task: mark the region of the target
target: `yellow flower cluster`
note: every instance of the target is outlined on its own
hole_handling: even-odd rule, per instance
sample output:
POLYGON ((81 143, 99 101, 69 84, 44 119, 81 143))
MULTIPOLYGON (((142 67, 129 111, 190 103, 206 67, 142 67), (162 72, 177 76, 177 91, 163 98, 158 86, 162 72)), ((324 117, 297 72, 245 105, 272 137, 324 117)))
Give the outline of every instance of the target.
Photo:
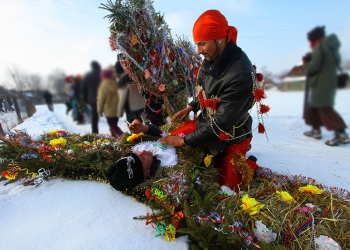
POLYGON ((307 186, 301 187, 298 189, 300 192, 315 194, 322 194, 324 191, 313 185, 308 184, 307 186))
POLYGON ((294 199, 288 192, 284 191, 280 191, 276 190, 276 192, 280 197, 283 201, 290 203, 294 202, 294 199))
POLYGON ((212 161, 213 155, 208 155, 204 158, 204 162, 207 167, 209 167, 210 166, 212 161))
POLYGON ((256 199, 252 198, 249 197, 248 194, 245 194, 242 198, 242 203, 244 204, 241 204, 241 208, 249 213, 249 215, 254 215, 260 212, 260 208, 261 209, 266 205, 259 203, 256 199))
POLYGON ((143 133, 136 134, 132 133, 127 139, 128 143, 129 141, 133 141, 144 135, 143 133))
POLYGON ((61 137, 57 139, 54 139, 50 140, 50 145, 53 146, 65 147, 65 146, 67 142, 65 138, 61 137))

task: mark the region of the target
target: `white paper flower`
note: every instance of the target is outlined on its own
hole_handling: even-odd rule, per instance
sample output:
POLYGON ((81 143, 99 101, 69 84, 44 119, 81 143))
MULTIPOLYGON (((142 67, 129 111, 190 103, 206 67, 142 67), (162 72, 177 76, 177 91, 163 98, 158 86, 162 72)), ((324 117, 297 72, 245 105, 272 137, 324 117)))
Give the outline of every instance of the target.
POLYGON ((257 227, 253 229, 254 235, 257 237, 258 241, 266 242, 267 243, 271 242, 275 240, 277 236, 277 233, 275 233, 271 230, 266 227, 266 225, 259 220, 260 221, 255 221, 255 226, 257 227))
POLYGON ((229 187, 223 185, 222 187, 221 185, 221 191, 220 193, 227 196, 236 195, 237 195, 237 193, 229 188, 229 187))
POLYGON ((320 236, 315 239, 315 243, 317 247, 316 246, 316 250, 341 250, 341 248, 337 242, 336 242, 331 238, 327 236, 320 235, 320 236))

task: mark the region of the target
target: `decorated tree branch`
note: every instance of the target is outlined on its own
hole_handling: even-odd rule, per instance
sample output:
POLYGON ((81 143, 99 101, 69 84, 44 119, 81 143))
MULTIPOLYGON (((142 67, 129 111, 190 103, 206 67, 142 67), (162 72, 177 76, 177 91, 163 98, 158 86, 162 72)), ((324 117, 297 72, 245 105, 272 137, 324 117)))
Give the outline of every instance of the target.
POLYGON ((164 19, 164 17, 155 11, 151 1, 145 0, 117 1, 113 2, 109 0, 106 4, 102 4, 101 8, 111 12, 106 16, 110 21, 110 43, 112 51, 118 51, 122 55, 124 67, 132 79, 137 83, 143 91, 148 91, 154 94, 165 96, 165 111, 169 116, 186 107, 188 101, 188 97, 192 95, 194 91, 194 84, 201 61, 200 57, 196 54, 194 46, 190 42, 183 38, 178 38, 174 40, 171 35, 171 31, 164 19))

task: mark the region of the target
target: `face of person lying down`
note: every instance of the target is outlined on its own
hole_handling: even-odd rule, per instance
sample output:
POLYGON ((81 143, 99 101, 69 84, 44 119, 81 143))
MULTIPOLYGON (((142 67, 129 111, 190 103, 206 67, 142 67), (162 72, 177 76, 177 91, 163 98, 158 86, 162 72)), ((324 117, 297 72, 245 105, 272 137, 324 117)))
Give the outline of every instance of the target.
POLYGON ((143 150, 144 151, 133 152, 137 155, 138 155, 141 161, 143 166, 144 178, 146 178, 150 175, 150 171, 153 160, 153 156, 152 152, 143 150))

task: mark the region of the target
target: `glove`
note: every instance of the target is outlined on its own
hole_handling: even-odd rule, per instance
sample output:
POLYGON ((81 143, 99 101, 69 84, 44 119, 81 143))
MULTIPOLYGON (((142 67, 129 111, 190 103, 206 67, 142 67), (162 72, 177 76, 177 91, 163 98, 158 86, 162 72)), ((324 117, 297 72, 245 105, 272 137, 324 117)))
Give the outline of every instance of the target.
POLYGON ((308 53, 302 57, 302 60, 304 64, 310 61, 311 61, 312 57, 312 54, 310 53, 308 53))

